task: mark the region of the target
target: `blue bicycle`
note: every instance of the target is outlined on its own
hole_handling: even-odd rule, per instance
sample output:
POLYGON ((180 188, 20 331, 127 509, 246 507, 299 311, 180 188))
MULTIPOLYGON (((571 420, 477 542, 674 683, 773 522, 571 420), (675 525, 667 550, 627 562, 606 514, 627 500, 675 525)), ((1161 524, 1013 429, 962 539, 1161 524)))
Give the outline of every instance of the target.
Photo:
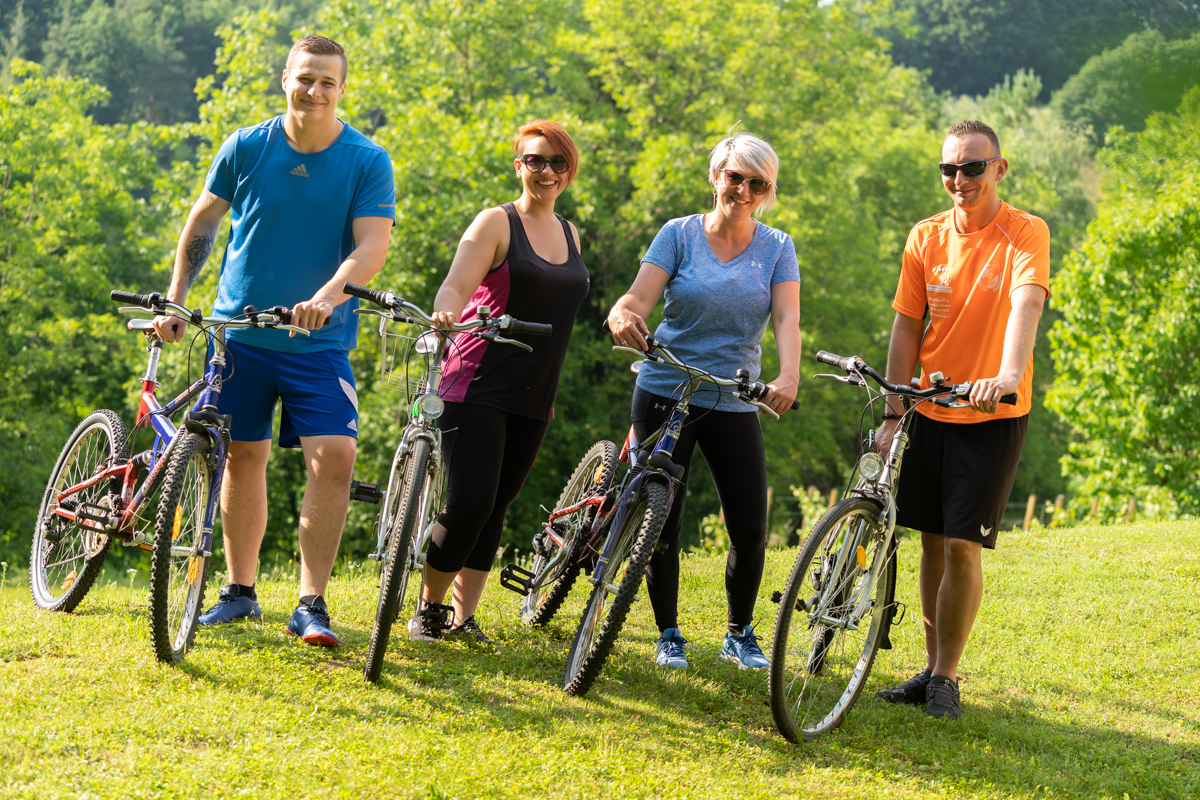
MULTIPOLYGON (((751 381, 747 370, 739 370, 732 380, 689 366, 648 335, 646 352, 622 346, 612 348, 651 361, 672 366, 687 374, 687 385, 666 422, 642 442, 636 442, 632 428, 619 458, 630 465, 622 481, 604 492, 604 500, 598 503, 587 538, 555 537, 549 541, 565 549, 572 564, 584 560, 594 564, 589 580, 593 587, 568 655, 562 686, 567 695, 582 695, 590 688, 606 660, 636 596, 682 478, 683 468, 672 461, 672 455, 688 413, 691 399, 703 382, 732 390, 734 396, 778 418, 774 411, 760 401, 769 389, 762 381, 751 381)), ((561 516, 590 504, 587 499, 577 499, 572 506, 555 512, 561 516)), ((535 576, 523 575, 526 593, 539 582, 535 576)), ((594 482, 602 485, 601 467, 594 467, 594 482)), ((545 562, 556 563, 552 556, 545 562)))
POLYGON ((245 327, 286 329, 308 336, 308 331, 290 325, 290 313, 281 306, 261 312, 249 306, 242 315, 229 319, 207 317, 166 300, 160 293, 141 295, 113 290, 112 300, 129 304, 120 311, 148 311, 177 318, 198 329, 211 349, 206 373, 164 406, 156 399, 157 375, 163 342, 156 334, 150 319, 131 319, 127 329, 145 333, 149 355, 132 439, 144 430, 154 436, 151 446, 130 457, 131 438, 118 414, 110 410, 94 410, 73 431, 56 462, 41 504, 33 536, 29 578, 34 604, 44 610, 72 611, 92 587, 113 540, 151 552, 151 635, 156 657, 167 664, 181 661, 193 639, 202 603, 232 418, 216 413, 225 365, 224 330, 245 327), (189 405, 178 428, 170 418, 189 405))

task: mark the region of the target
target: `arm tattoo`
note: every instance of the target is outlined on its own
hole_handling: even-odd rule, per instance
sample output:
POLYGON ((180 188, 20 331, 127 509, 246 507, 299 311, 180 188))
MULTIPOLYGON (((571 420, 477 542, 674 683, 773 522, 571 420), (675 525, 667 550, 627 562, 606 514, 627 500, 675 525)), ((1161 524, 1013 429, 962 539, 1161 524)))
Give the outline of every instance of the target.
POLYGON ((211 234, 198 234, 190 239, 184 248, 184 260, 187 270, 187 284, 189 288, 194 282, 212 250, 215 242, 215 236, 211 234))

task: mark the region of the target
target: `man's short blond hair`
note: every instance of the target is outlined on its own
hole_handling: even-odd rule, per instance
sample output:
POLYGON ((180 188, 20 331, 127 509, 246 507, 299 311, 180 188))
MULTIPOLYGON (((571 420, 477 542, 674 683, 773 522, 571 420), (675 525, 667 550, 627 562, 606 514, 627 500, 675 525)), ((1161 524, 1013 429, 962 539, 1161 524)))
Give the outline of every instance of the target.
POLYGON ((343 47, 335 41, 327 37, 316 35, 311 35, 303 38, 295 42, 289 52, 286 64, 287 69, 291 69, 294 57, 299 53, 306 53, 312 55, 331 56, 339 56, 343 65, 342 83, 345 83, 348 71, 348 61, 343 47))
POLYGON ((756 173, 769 182, 770 186, 762 202, 756 210, 754 215, 759 216, 769 211, 776 201, 776 188, 779 169, 779 160, 773 148, 764 140, 746 131, 741 131, 730 136, 718 143, 710 153, 709 182, 715 189, 717 177, 721 171, 735 165, 756 173))

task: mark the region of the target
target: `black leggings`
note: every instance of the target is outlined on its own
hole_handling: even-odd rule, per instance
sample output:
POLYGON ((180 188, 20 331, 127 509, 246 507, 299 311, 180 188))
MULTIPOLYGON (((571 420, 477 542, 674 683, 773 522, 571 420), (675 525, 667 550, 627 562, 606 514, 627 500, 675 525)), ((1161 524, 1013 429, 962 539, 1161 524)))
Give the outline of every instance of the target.
MULTIPOLYGON (((687 468, 661 535, 659 548, 652 557, 647 575, 647 589, 660 632, 678 626, 679 544, 691 458, 697 442, 705 457, 723 507, 730 540, 725 579, 729 625, 736 628, 751 623, 765 560, 767 509, 767 481, 764 446, 757 413, 719 411, 692 407, 674 451, 673 461, 687 468)), ((632 418, 636 436, 642 441, 666 420, 677 401, 636 388, 633 396, 632 418)))
POLYGON ((548 428, 549 422, 520 416, 484 406, 447 402, 438 426, 443 430, 443 457, 447 478, 446 504, 433 529, 427 555, 427 564, 440 572, 456 573, 465 567, 481 571, 490 571, 502 536, 503 524, 508 507, 517 496, 531 469, 548 428))

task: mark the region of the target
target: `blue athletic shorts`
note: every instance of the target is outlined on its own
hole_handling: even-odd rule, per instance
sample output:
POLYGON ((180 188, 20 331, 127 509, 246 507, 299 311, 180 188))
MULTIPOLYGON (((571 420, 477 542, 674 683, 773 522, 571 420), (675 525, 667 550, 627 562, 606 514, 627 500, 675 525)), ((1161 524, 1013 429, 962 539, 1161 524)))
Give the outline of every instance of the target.
POLYGON ((228 341, 225 376, 218 402, 218 412, 232 415, 231 438, 236 441, 268 441, 273 437, 272 423, 276 400, 282 400, 279 447, 298 448, 301 437, 328 435, 345 435, 357 438, 358 401, 347 351, 333 349, 301 354, 275 351, 228 341))

